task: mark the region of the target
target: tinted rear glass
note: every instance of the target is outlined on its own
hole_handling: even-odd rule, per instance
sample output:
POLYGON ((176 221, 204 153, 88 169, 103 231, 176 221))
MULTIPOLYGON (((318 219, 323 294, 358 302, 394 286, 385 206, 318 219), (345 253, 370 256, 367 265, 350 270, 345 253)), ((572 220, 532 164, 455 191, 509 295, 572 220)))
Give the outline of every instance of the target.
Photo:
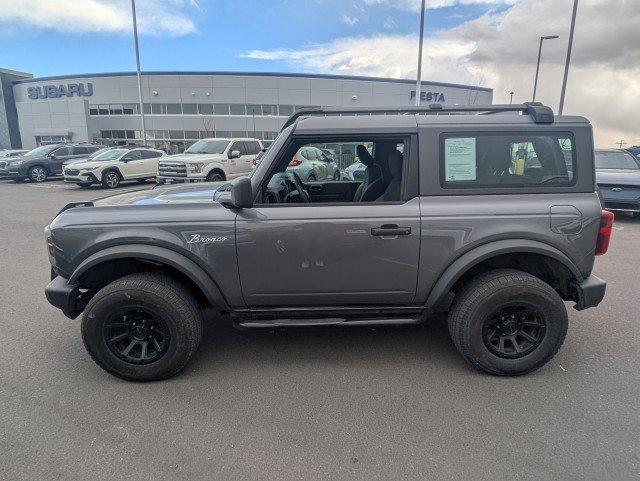
POLYGON ((565 186, 574 184, 575 170, 575 143, 572 135, 568 133, 555 133, 543 134, 537 133, 516 133, 507 135, 495 133, 472 133, 446 134, 441 136, 440 147, 441 169, 440 176, 442 187, 449 188, 508 187, 529 186, 565 186))
POLYGON ((595 165, 596 169, 630 169, 635 170, 639 169, 638 165, 632 156, 626 152, 618 151, 595 151, 595 165))

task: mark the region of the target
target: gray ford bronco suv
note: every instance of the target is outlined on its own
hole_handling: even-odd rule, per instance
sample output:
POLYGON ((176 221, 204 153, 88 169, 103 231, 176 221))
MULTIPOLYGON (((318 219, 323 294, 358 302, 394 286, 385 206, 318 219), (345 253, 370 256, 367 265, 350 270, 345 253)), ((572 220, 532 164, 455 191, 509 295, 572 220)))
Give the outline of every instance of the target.
POLYGON ((204 309, 211 309, 241 328, 322 325, 366 325, 420 323, 439 313, 447 313, 451 338, 463 357, 478 369, 494 375, 520 375, 538 369, 552 358, 564 342, 568 322, 565 300, 580 310, 598 305, 605 294, 605 283, 591 273, 595 256, 607 252, 614 215, 602 210, 595 184, 592 127, 584 117, 555 116, 548 107, 534 103, 517 105, 302 110, 291 116, 253 174, 230 182, 144 190, 66 206, 45 230, 53 280, 45 289, 48 301, 72 319, 82 313, 82 338, 91 357, 107 372, 129 380, 155 380, 171 377, 183 369, 201 342, 204 309), (343 170, 349 161, 365 164, 365 174, 355 181, 345 175, 336 180, 304 181, 287 167, 300 149, 306 146, 356 152, 336 159, 343 170))

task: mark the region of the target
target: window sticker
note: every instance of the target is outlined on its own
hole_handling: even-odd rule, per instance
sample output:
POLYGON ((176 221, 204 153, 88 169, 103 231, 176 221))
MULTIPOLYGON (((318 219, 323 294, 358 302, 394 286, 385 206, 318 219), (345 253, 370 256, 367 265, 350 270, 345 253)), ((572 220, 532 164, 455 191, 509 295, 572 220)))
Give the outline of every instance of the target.
POLYGON ((469 138, 449 138, 445 139, 445 181, 472 181, 476 180, 476 139, 473 137, 469 138))

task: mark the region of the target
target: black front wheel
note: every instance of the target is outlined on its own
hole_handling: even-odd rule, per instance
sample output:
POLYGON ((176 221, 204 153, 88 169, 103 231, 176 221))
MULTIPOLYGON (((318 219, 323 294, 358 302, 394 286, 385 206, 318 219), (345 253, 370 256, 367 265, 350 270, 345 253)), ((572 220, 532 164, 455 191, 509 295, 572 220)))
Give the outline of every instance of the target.
POLYGON ((86 349, 97 364, 106 371, 120 378, 135 381, 148 381, 165 379, 175 375, 184 368, 198 347, 202 336, 202 312, 194 297, 183 285, 168 277, 153 273, 136 273, 117 279, 100 290, 89 302, 84 313, 82 323, 82 336, 86 349))
POLYGON ((102 183, 104 187, 111 189, 117 188, 120 184, 121 180, 120 176, 117 171, 111 170, 104 173, 102 177, 102 183))
POLYGON ((568 325, 566 307, 557 292, 541 279, 519 270, 501 269, 481 274, 474 278, 457 293, 448 320, 450 335, 455 345, 466 360, 476 367, 490 374, 512 376, 525 374, 541 368, 557 353, 565 338, 568 325))
POLYGON ((206 180, 208 182, 216 182, 223 181, 225 180, 224 175, 217 171, 212 171, 207 175, 206 180))

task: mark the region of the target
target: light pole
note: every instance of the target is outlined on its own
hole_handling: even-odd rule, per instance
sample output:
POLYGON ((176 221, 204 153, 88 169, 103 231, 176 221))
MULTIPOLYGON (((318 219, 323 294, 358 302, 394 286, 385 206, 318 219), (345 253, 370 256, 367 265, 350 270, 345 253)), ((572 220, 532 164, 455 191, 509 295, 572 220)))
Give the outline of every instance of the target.
POLYGON ((535 102, 536 97, 537 87, 541 57, 543 41, 553 39, 558 39, 559 37, 557 34, 552 36, 540 36, 539 49, 535 76, 534 85, 533 96, 532 101, 535 102))
POLYGON ((420 28, 419 42, 418 57, 417 80, 416 86, 415 105, 420 106, 421 80, 422 56, 423 43, 424 31, 425 7, 425 0, 422 0, 421 5, 420 28))
POLYGON ((142 135, 143 145, 146 145, 147 140, 143 102, 143 95, 140 64, 139 49, 137 28, 137 24, 135 4, 135 0, 131 0, 132 14, 134 38, 137 72, 137 77, 139 96, 139 107, 141 119, 142 135))
POLYGON ((615 143, 619 146, 620 149, 624 148, 622 147, 627 144, 627 141, 623 139, 618 142, 615 143))
POLYGON ((575 26, 578 4, 578 0, 574 0, 572 16, 567 54, 563 81, 560 100, 559 109, 559 115, 562 115, 563 111, 569 70, 572 48, 575 26))
POLYGON ((514 103, 513 102, 513 99, 514 93, 512 90, 509 94, 510 94, 510 104, 514 103))

